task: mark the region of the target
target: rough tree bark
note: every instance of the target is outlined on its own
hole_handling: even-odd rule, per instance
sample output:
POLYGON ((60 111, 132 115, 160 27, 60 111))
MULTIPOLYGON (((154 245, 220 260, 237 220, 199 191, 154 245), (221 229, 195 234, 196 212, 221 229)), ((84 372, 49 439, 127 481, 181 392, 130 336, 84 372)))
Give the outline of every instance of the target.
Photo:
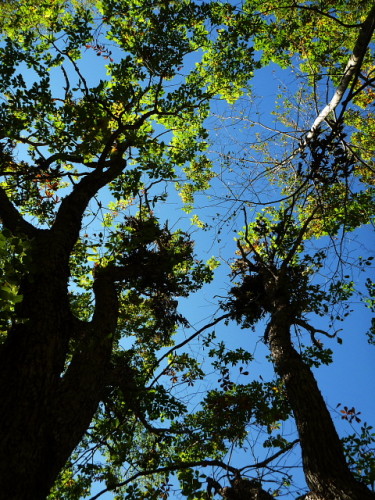
POLYGON ((299 435, 302 454, 303 465, 306 481, 311 491, 308 497, 315 500, 374 500, 375 496, 366 486, 356 480, 347 466, 341 443, 325 403, 312 372, 292 345, 290 330, 295 321, 295 311, 289 300, 288 293, 288 285, 283 284, 281 275, 281 282, 269 283, 268 289, 272 297, 273 310, 268 328, 268 342, 272 355, 276 371, 283 380, 288 400, 293 411, 299 435))
POLYGON ((10 330, 6 341, 0 348, 0 397, 2 404, 0 415, 0 490, 2 498, 17 500, 41 500, 47 496, 59 473, 78 444, 90 423, 101 399, 111 367, 110 362, 113 335, 117 322, 118 307, 114 276, 105 269, 99 270, 94 282, 95 308, 92 320, 84 323, 72 315, 68 298, 69 256, 80 232, 82 215, 91 197, 103 186, 115 178, 124 167, 124 161, 119 161, 105 171, 98 169, 87 175, 63 201, 51 230, 39 230, 23 219, 8 199, 5 192, 0 188, 0 214, 2 223, 11 233, 28 238, 30 244, 29 257, 31 262, 19 289, 24 299, 17 307, 17 322, 10 330), (66 366, 69 344, 73 339, 76 346, 68 366, 66 366))

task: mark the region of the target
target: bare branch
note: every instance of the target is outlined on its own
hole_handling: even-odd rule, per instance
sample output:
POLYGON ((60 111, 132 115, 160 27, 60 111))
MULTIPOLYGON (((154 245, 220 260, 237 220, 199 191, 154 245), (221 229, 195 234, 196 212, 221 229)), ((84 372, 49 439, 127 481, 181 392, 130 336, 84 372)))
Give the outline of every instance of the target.
POLYGON ((330 338, 335 338, 337 334, 340 330, 336 331, 334 334, 330 334, 326 331, 321 329, 316 328, 312 326, 304 320, 302 319, 297 319, 294 323, 302 327, 309 332, 312 341, 314 345, 320 349, 322 349, 322 344, 318 341, 316 340, 315 335, 315 334, 319 333, 324 335, 330 338))
POLYGON ((290 450, 301 440, 297 439, 296 439, 283 448, 281 449, 273 455, 262 461, 252 465, 243 467, 238 470, 241 472, 247 469, 254 468, 263 468, 265 467, 274 460, 283 454, 290 450))
POLYGON ((243 207, 242 210, 244 214, 245 226, 245 240, 247 244, 248 244, 252 251, 255 255, 257 260, 262 266, 267 267, 266 263, 255 247, 249 239, 248 230, 248 226, 247 213, 245 207, 243 207))
MULTIPOLYGON (((200 329, 195 332, 190 336, 186 339, 172 348, 168 350, 165 354, 158 359, 153 369, 160 365, 161 361, 162 361, 175 351, 183 347, 187 344, 192 340, 201 334, 202 332, 215 325, 224 319, 231 317, 231 313, 227 313, 222 315, 200 329)), ((166 370, 168 370, 171 365, 173 365, 173 361, 154 379, 153 383, 155 383, 157 379, 164 374, 166 370)))

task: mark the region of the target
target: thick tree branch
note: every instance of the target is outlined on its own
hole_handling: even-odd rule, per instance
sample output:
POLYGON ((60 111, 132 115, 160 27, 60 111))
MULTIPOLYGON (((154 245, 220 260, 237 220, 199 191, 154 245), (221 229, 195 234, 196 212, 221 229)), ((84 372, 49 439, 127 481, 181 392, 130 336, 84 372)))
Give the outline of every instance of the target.
POLYGON ((111 136, 109 141, 105 144, 96 167, 93 171, 88 174, 76 185, 71 193, 63 199, 52 228, 55 233, 60 233, 62 241, 66 247, 71 248, 75 243, 78 237, 84 212, 89 202, 92 198, 100 189, 108 184, 121 174, 126 167, 127 163, 122 155, 134 144, 132 139, 126 140, 118 144, 118 152, 109 160, 107 160, 111 150, 117 139, 123 133, 139 129, 144 122, 153 115, 158 113, 155 107, 142 114, 133 124, 119 127, 111 136))
POLYGON ((30 223, 25 220, 11 202, 8 197, 4 189, 5 188, 0 187, 0 217, 2 225, 14 234, 22 236, 26 236, 30 238, 34 237, 40 230, 35 227, 30 223))
POLYGON ((84 333, 75 347, 72 359, 65 373, 62 377, 52 407, 51 412, 55 421, 59 422, 58 432, 55 438, 62 467, 70 455, 73 443, 79 442, 90 423, 99 403, 103 396, 109 371, 114 336, 117 324, 118 312, 118 304, 117 291, 114 283, 110 276, 103 270, 99 269, 96 274, 93 287, 96 303, 92 321, 84 327, 84 333))
POLYGON ((105 324, 106 330, 112 331, 117 327, 118 310, 119 306, 117 292, 114 282, 116 281, 111 274, 107 272, 107 268, 100 269, 95 274, 95 278, 93 288, 95 295, 95 307, 92 322, 93 328, 102 328, 105 324))
MULTIPOLYGON (((327 118, 329 114, 335 110, 342 100, 344 95, 348 88, 350 83, 360 72, 362 63, 375 29, 375 5, 373 5, 361 27, 360 31, 351 55, 347 64, 340 82, 331 100, 323 109, 319 114, 306 134, 301 138, 299 146, 293 150, 291 154, 284 160, 279 163, 277 167, 281 167, 292 161, 296 156, 304 151, 307 146, 317 134, 320 126, 327 118)), ((348 103, 357 93, 352 92, 343 103, 343 113, 348 103)))
POLYGON ((63 199, 52 227, 52 232, 60 235, 61 242, 70 250, 73 246, 78 238, 84 212, 89 202, 96 193, 103 187, 120 175, 126 166, 126 160, 119 158, 111 163, 105 172, 99 166, 96 169, 83 178, 79 183, 75 185, 72 192, 63 199))
POLYGON ((81 155, 65 153, 55 153, 48 158, 42 159, 44 158, 37 160, 38 165, 42 168, 46 169, 55 162, 59 160, 61 160, 65 162, 80 163, 84 163, 84 159, 81 155))
POLYGON ((336 331, 334 334, 330 334, 324 330, 315 328, 305 321, 306 320, 300 319, 295 320, 295 324, 300 326, 309 332, 312 341, 314 345, 320 349, 322 349, 322 344, 315 338, 315 334, 320 333, 330 338, 335 338, 337 333, 336 331))

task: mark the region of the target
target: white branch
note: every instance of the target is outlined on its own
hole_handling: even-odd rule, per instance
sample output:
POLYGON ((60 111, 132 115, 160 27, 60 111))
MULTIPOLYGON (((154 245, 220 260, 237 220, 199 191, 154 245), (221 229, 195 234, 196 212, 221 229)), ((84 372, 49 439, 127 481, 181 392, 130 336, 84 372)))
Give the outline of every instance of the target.
POLYGON ((323 109, 315 120, 305 139, 305 143, 312 139, 315 134, 318 127, 337 106, 341 101, 353 77, 359 70, 375 29, 375 6, 374 4, 366 19, 363 23, 353 51, 350 57, 341 80, 331 100, 323 109))

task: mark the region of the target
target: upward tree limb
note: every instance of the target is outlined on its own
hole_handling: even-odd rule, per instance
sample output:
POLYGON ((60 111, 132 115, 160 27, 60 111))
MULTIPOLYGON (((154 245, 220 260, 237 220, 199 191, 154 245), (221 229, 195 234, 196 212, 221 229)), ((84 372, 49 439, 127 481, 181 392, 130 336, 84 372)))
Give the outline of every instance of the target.
POLYGON ((314 218, 317 211, 316 207, 305 221, 300 230, 292 247, 289 251, 288 254, 283 261, 280 269, 281 273, 280 275, 282 278, 285 274, 291 261, 296 254, 299 246, 300 246, 309 227, 310 223, 314 218))
POLYGON ((161 361, 165 359, 171 354, 177 350, 183 347, 190 342, 204 331, 211 327, 215 326, 218 323, 224 319, 228 318, 232 315, 230 313, 226 313, 215 319, 211 322, 195 332, 184 340, 178 344, 174 346, 161 356, 157 361, 155 365, 156 366, 160 365, 161 361))
MULTIPOLYGON (((361 27, 360 31, 351 55, 347 64, 340 82, 330 102, 324 107, 315 120, 306 135, 302 137, 299 146, 293 150, 291 154, 278 165, 280 167, 290 162, 300 154, 316 135, 319 127, 327 118, 330 113, 335 110, 342 100, 345 93, 354 77, 360 73, 362 63, 367 50, 375 30, 375 5, 373 5, 361 27)), ((350 99, 346 99, 342 106, 345 106, 352 99, 357 92, 349 95, 350 99)))
POLYGON ((13 234, 24 235, 30 237, 35 236, 38 231, 38 229, 24 219, 9 199, 4 189, 5 188, 0 187, 0 216, 1 222, 5 228, 9 229, 13 234))
MULTIPOLYGON (((328 18, 342 26, 348 28, 353 28, 362 26, 362 24, 350 24, 342 22, 341 20, 327 12, 325 12, 320 9, 316 7, 304 5, 301 5, 296 3, 291 6, 291 8, 299 8, 297 9, 305 10, 318 13, 320 15, 328 18)), ((281 7, 284 8, 284 6, 281 7)))
POLYGON ((363 23, 353 50, 345 69, 341 80, 331 100, 323 109, 315 120, 303 143, 308 143, 314 136, 319 126, 338 105, 341 101, 352 79, 359 71, 369 44, 375 29, 375 6, 374 4, 363 23))
POLYGON ((55 234, 60 233, 65 246, 70 250, 77 240, 81 226, 82 218, 85 210, 89 202, 96 193, 103 187, 120 175, 126 166, 126 160, 119 158, 104 171, 100 167, 100 165, 86 176, 75 186, 70 194, 64 198, 58 211, 52 230, 55 234))
POLYGON ((56 432, 54 438, 57 444, 58 454, 57 458, 62 468, 71 453, 72 443, 78 442, 82 437, 90 422, 100 400, 105 386, 105 381, 110 365, 110 360, 118 315, 118 298, 115 284, 111 276, 106 273, 104 269, 97 272, 93 287, 96 303, 92 321, 87 324, 75 350, 71 361, 66 371, 62 377, 53 402, 51 406, 51 412, 55 421, 59 422, 58 432, 56 432))

